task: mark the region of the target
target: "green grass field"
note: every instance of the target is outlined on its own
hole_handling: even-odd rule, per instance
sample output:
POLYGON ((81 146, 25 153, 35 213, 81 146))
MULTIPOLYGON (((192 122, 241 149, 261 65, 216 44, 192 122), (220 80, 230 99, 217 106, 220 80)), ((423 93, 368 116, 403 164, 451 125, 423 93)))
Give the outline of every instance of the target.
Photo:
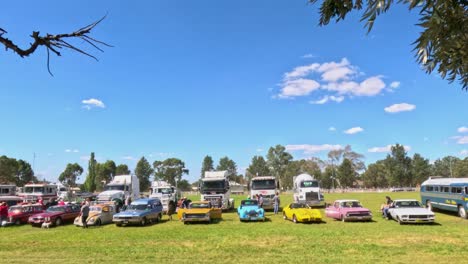
MULTIPOLYGON (((77 228, 71 224, 47 230, 33 227, 28 225, 0 228, 0 263, 191 263, 362 263, 468 263, 468 222, 452 214, 436 212, 436 225, 400 225, 396 222, 382 219, 378 211, 386 194, 394 198, 419 198, 419 193, 340 193, 325 195, 327 202, 343 198, 359 199, 364 205, 373 211, 375 222, 365 223, 344 223, 326 218, 323 224, 297 224, 283 220, 282 216, 267 212, 268 221, 256 223, 244 223, 239 221, 235 212, 223 213, 223 220, 218 223, 184 225, 177 220, 169 221, 165 215, 164 222, 144 227, 117 227, 113 225, 86 229, 77 228)), ((282 195, 282 206, 292 201, 292 195, 282 195)), ((238 196, 236 200, 236 207, 243 197, 238 196)), ((200 196, 192 196, 193 201, 200 196)))

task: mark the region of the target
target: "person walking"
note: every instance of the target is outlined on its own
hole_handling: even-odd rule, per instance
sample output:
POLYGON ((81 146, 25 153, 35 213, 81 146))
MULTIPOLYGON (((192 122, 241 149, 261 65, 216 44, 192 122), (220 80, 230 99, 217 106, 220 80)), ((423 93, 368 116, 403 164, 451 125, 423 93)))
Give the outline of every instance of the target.
POLYGON ((273 197, 274 209, 274 214, 278 214, 279 207, 280 205, 280 201, 279 192, 276 192, 275 196, 273 197))
POLYGON ((88 228, 87 223, 87 219, 89 215, 89 209, 90 211, 89 204, 89 198, 87 198, 83 204, 81 208, 81 219, 83 226, 83 228, 88 228))

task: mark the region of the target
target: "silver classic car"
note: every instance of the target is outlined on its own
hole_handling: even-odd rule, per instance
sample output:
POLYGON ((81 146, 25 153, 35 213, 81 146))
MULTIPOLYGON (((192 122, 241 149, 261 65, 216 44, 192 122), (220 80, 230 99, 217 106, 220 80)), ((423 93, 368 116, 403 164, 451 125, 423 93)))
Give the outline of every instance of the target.
POLYGON ((388 210, 388 214, 392 219, 396 220, 399 224, 410 223, 434 223, 435 219, 435 214, 429 210, 422 207, 419 201, 412 199, 400 199, 394 201, 392 206, 388 210))

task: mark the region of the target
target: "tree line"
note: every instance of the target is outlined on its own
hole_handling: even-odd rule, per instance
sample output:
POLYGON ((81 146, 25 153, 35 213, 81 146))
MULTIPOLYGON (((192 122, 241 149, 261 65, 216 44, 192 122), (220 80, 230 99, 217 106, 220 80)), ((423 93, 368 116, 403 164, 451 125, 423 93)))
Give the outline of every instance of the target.
MULTIPOLYGON (((363 155, 354 151, 349 145, 341 149, 329 151, 326 160, 315 157, 307 159, 294 160, 292 155, 286 151, 285 146, 279 145, 269 148, 266 158, 260 155, 253 156, 244 176, 238 173, 236 162, 226 156, 221 158, 215 167, 212 156, 207 155, 203 158, 200 179, 206 171, 217 170, 228 170, 230 180, 243 184, 248 183, 253 176, 274 176, 278 179, 283 190, 292 189, 293 177, 303 173, 308 173, 321 182, 321 186, 326 189, 359 187, 374 188, 403 187, 414 187, 419 185, 431 175, 447 177, 468 177, 468 156, 463 159, 452 156, 448 156, 435 160, 432 164, 428 159, 417 153, 410 157, 402 144, 393 145, 389 154, 383 159, 370 164, 366 168, 363 155)), ((176 158, 169 158, 161 161, 155 160, 152 165, 145 157, 141 157, 135 168, 134 173, 140 180, 140 190, 145 191, 149 189, 152 180, 163 180, 177 186, 184 191, 190 190, 193 185, 197 186, 198 180, 191 185, 188 181, 181 178, 188 173, 183 160, 176 158)), ((91 153, 88 163, 87 175, 82 189, 90 192, 101 191, 106 183, 110 181, 113 176, 130 174, 131 172, 126 164, 117 164, 111 160, 100 163, 96 161, 95 154, 91 153)), ((4 156, 0 156, 0 183, 11 183, 20 186, 32 181, 38 181, 30 164, 22 159, 18 160, 4 156)), ((69 163, 59 177, 59 181, 69 186, 77 186, 76 182, 85 170, 77 163, 69 163)))

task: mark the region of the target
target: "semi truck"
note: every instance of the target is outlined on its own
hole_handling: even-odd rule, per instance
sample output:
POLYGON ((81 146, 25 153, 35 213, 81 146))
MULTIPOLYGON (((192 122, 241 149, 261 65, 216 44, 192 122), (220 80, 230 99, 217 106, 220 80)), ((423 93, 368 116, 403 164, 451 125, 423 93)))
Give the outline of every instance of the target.
POLYGON ((319 181, 312 176, 308 174, 304 173, 297 176, 293 177, 293 181, 294 201, 301 203, 304 203, 310 206, 322 207, 325 206, 324 198, 321 192, 319 181))
POLYGON ((104 203, 112 201, 119 207, 123 206, 126 200, 129 199, 133 201, 139 198, 140 194, 139 178, 135 175, 118 175, 113 178, 109 183, 104 186, 104 191, 98 194, 97 199, 97 203, 104 203))
POLYGON ((57 200, 58 196, 58 190, 57 185, 48 183, 31 183, 33 182, 25 184, 23 188, 23 192, 18 194, 23 198, 25 202, 37 202, 41 200, 44 205, 48 206, 52 201, 57 200))
POLYGON ((200 185, 201 201, 210 201, 213 206, 220 209, 227 210, 234 209, 234 199, 230 198, 231 192, 229 181, 229 175, 228 171, 206 171, 203 178, 202 177, 200 185))
POLYGON ((165 181, 153 181, 150 190, 150 198, 159 198, 163 206, 163 211, 166 215, 169 212, 174 213, 177 202, 181 197, 181 194, 179 189, 169 183, 165 181))
POLYGON ((279 191, 279 183, 274 176, 258 176, 252 178, 250 182, 250 199, 257 199, 257 195, 262 194, 263 200, 263 208, 266 210, 274 208, 273 202, 273 198, 275 195, 275 193, 279 191))

